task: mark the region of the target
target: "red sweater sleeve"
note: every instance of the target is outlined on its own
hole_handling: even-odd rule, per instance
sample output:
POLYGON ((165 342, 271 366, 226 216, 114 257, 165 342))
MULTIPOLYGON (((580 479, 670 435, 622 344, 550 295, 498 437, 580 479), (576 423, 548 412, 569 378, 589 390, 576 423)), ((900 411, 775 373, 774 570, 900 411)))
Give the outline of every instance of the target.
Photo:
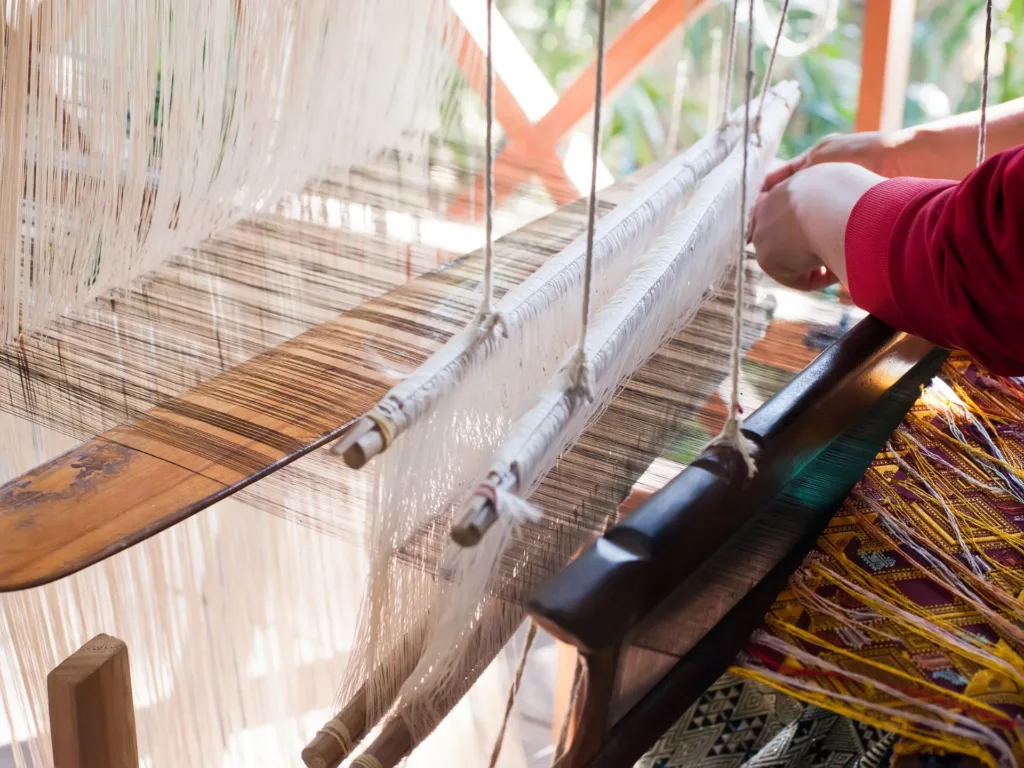
POLYGON ((856 304, 898 329, 913 333, 941 346, 963 349, 996 374, 1024 376, 1024 146, 993 156, 960 183, 906 178, 890 179, 875 186, 860 198, 849 219, 845 238, 846 260, 850 292, 856 304))

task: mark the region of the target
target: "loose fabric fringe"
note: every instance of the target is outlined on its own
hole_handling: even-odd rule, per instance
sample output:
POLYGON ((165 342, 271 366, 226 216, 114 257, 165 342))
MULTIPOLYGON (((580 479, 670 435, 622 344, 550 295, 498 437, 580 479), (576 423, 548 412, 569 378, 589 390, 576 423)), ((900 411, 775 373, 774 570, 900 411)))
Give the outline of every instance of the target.
POLYGON ((988 376, 963 356, 954 356, 909 415, 885 451, 877 459, 769 613, 764 631, 754 637, 736 671, 805 701, 907 736, 903 750, 951 752, 973 756, 990 766, 1012 766, 1024 761, 1024 513, 1020 485, 1024 477, 1024 387, 1019 380, 988 376))
POLYGON ((3 107, 0 129, 4 151, 0 206, 0 343, 38 329, 64 312, 148 272, 182 248, 194 246, 227 223, 274 204, 285 192, 298 190, 313 174, 334 166, 346 169, 372 160, 381 150, 422 143, 434 125, 422 117, 438 113, 452 90, 453 60, 442 41, 459 44, 442 4, 433 0, 245 0, 182 0, 171 7, 158 0, 122 2, 44 2, 15 0, 7 3, 0 52, 3 107))

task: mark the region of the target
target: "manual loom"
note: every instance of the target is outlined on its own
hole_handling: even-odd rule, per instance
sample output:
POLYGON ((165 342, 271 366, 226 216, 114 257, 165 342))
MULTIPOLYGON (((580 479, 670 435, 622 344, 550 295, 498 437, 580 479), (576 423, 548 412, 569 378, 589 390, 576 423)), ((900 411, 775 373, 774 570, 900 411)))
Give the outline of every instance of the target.
MULTIPOLYGON (((73 747, 60 729, 62 666, 46 672, 99 631, 125 638, 133 660, 139 751, 155 764, 215 764, 223 756, 255 765, 254 746, 224 736, 265 724, 269 752, 300 740, 306 765, 395 765, 445 721, 527 617, 582 651, 562 763, 620 765, 637 758, 745 647, 776 595, 942 362, 940 352, 865 318, 739 427, 739 362, 786 321, 770 312, 757 272, 742 257, 743 223, 799 96, 791 83, 753 93, 750 58, 737 49, 740 5, 733 8, 727 58, 747 68, 746 91, 698 144, 597 196, 594 154, 589 197, 494 241, 499 187, 488 118, 483 250, 435 270, 456 233, 431 214, 455 185, 440 163, 428 163, 429 183, 410 181, 406 165, 424 164, 422 113, 444 100, 452 82, 447 63, 468 47, 463 17, 440 5, 393 1, 372 6, 236 3, 80 10, 24 3, 7 14, 4 47, 4 145, 27 159, 4 167, 5 299, 5 435, 10 479, 0 493, 4 628, 5 704, 23 763, 45 766, 73 747), (649 466, 729 380, 734 383, 724 435, 661 492, 617 525, 622 503, 649 466), (330 703, 350 643, 337 705, 313 724, 295 715, 330 703), (132 41, 118 57, 89 56, 123 37, 132 41), (389 149, 396 161, 356 171, 389 149), (418 71, 393 54, 397 38, 418 71), (726 567, 753 550, 755 565, 726 567), (387 26, 389 40, 358 34, 387 26)), ((964 437, 974 464, 959 469, 996 495, 1017 489, 1018 461, 994 426, 998 456, 977 433, 964 437)), ((790 649, 777 636, 754 647, 752 670, 797 695, 824 699, 773 657, 790 649)), ((484 70, 474 79, 491 113, 498 106, 488 3, 484 70)), ((601 82, 623 76, 605 65, 603 36, 590 78, 596 99, 592 149, 599 146, 601 82)), ((523 160, 511 178, 537 174, 566 199, 564 170, 523 160)), ((123 646, 104 640, 82 649, 104 669, 123 663, 123 646)), ((979 418, 1012 422, 1012 381, 979 418)), ((951 424, 975 414, 956 393, 943 402, 951 424)), ((662 0, 645 12, 682 21, 687 4, 662 0)), ((902 731, 921 738, 936 718, 910 712, 902 731)), ((944 744, 993 743, 961 726, 944 744)), ((983 650, 959 650, 982 671, 993 667, 983 650)), ((795 370, 815 356, 801 338, 795 370)))

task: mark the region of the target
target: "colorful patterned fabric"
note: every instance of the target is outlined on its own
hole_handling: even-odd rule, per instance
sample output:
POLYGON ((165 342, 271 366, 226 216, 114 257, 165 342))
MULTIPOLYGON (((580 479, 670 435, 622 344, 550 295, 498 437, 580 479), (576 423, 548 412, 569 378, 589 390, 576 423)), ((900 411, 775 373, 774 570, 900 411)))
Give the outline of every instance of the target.
POLYGON ((636 768, 856 768, 882 768, 888 764, 894 737, 813 706, 808 706, 757 682, 727 673, 701 697, 638 764, 636 768))
POLYGON ((927 390, 866 474, 772 608, 765 623, 742 656, 738 673, 812 704, 907 736, 898 751, 950 752, 971 755, 991 766, 1024 763, 1024 442, 1024 381, 987 376, 963 356, 954 356, 944 368, 941 381, 927 390))

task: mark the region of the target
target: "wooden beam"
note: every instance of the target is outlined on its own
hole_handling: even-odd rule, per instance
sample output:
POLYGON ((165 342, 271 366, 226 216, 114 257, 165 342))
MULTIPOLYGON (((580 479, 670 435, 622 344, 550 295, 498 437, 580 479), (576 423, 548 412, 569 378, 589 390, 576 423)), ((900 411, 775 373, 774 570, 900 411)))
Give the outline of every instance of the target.
MULTIPOLYGON (((338 437, 344 427, 372 407, 394 384, 391 374, 365 355, 375 344, 409 350, 404 362, 415 368, 468 323, 479 301, 480 251, 437 272, 427 274, 315 327, 155 407, 133 421, 114 428, 0 486, 0 592, 24 589, 61 578, 152 536, 338 437)), ((495 242, 495 291, 498 298, 584 231, 585 216, 581 207, 555 212, 495 242)), ((601 202, 619 203, 631 185, 608 190, 601 202)))
POLYGON ((125 642, 104 634, 99 634, 50 672, 47 678, 50 724, 55 768, 138 768, 139 764, 128 651, 125 642))
POLYGON ((863 28, 862 69, 858 106, 855 126, 857 131, 896 130, 903 126, 905 96, 909 73, 911 46, 917 0, 867 0, 863 28))
MULTIPOLYGON (((604 93, 613 93, 627 86, 642 66, 682 23, 699 17, 711 5, 710 0, 657 0, 643 14, 635 19, 611 44, 606 52, 604 93)), ((563 93, 556 105, 535 124, 508 143, 495 162, 495 177, 505 179, 530 175, 522 170, 516 175, 516 168, 527 169, 531 158, 544 162, 555 150, 559 142, 589 114, 593 108, 596 85, 596 60, 591 63, 563 93)), ((458 218, 479 214, 471 203, 471 194, 467 191, 448 209, 451 217, 458 218)), ((495 190, 495 204, 500 205, 513 194, 518 186, 506 183, 495 190)), ((479 202, 483 180, 478 178, 474 195, 479 202)))

